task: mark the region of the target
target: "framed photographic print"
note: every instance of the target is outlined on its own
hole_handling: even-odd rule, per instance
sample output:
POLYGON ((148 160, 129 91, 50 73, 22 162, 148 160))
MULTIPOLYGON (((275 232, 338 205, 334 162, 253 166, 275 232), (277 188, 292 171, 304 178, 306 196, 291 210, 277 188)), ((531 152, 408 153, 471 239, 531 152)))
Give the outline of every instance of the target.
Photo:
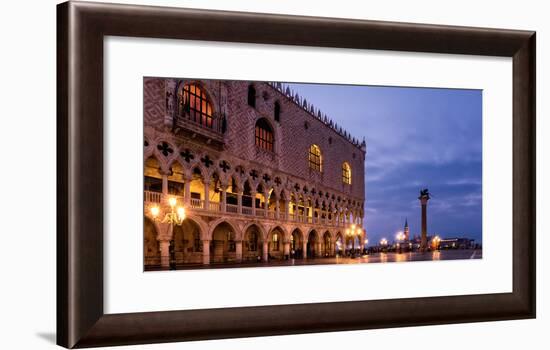
POLYGON ((469 322, 535 317, 535 32, 474 28, 78 2, 58 4, 58 186, 57 343, 68 348, 469 322))

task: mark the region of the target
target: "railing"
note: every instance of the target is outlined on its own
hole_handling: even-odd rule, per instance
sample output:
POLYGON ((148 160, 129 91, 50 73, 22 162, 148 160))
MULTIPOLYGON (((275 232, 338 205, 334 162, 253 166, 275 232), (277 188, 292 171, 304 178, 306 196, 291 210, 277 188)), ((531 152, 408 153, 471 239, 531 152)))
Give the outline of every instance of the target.
POLYGON ((238 207, 237 205, 227 204, 226 205, 226 212, 230 213, 234 213, 237 214, 238 212, 238 207))
POLYGON ((144 196, 145 202, 160 203, 161 203, 162 195, 162 193, 149 191, 144 191, 144 196))
POLYGON ((203 209, 204 205, 203 200, 199 199, 191 198, 191 199, 190 203, 192 208, 197 209, 203 209))
MULTIPOLYGON (((207 210, 211 212, 220 213, 223 211, 227 213, 253 216, 253 210, 256 217, 265 217, 269 219, 274 220, 297 222, 311 224, 318 224, 334 226, 346 226, 344 220, 335 216, 332 218, 317 216, 319 217, 312 217, 296 213, 285 213, 284 211, 280 211, 277 219, 277 210, 267 210, 263 207, 257 208, 242 206, 239 214, 239 206, 234 204, 225 204, 225 211, 221 202, 209 202, 207 210)), ((144 199, 146 203, 163 203, 164 196, 162 193, 149 191, 144 191, 144 199)), ((191 198, 188 204, 192 209, 206 210, 206 204, 204 200, 195 198, 191 198)), ((180 203, 185 203, 184 197, 177 196, 180 203)))
POLYGON ((217 202, 211 202, 210 201, 209 206, 210 211, 220 212, 221 210, 221 203, 217 202))

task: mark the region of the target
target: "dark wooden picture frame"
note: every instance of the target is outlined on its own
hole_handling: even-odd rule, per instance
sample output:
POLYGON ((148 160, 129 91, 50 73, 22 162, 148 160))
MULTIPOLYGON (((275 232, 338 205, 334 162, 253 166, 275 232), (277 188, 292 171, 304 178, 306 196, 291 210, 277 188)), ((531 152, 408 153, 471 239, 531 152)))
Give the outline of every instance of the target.
POLYGON ((84 347, 318 332, 528 318, 535 317, 535 41, 535 33, 530 31, 474 28, 276 15, 78 2, 67 2, 57 6, 57 343, 66 347, 84 347), (103 100, 103 40, 106 35, 291 45, 424 52, 513 57, 513 289, 511 293, 304 304, 118 314, 104 314, 103 217, 103 100))

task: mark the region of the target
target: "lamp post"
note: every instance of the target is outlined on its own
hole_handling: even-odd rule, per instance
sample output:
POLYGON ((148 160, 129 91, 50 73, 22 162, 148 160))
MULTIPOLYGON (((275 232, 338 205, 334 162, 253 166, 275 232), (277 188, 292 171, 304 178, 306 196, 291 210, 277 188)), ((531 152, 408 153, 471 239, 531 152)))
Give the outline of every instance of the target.
POLYGON ((384 248, 381 249, 383 249, 387 246, 388 242, 386 238, 382 238, 380 241, 380 246, 384 248))
POLYGON ((397 245, 398 251, 400 254, 402 251, 402 244, 405 238, 405 236, 403 232, 401 231, 396 234, 397 245))
POLYGON ((177 201, 176 197, 170 197, 168 202, 170 209, 164 216, 162 220, 158 219, 161 213, 161 209, 157 206, 154 206, 150 209, 153 220, 166 224, 171 225, 172 229, 172 236, 170 242, 169 255, 170 253, 170 261, 169 263, 171 271, 176 269, 175 248, 175 235, 173 231, 175 225, 181 226, 186 218, 186 214, 184 206, 178 206, 176 209, 177 201))
POLYGON ((356 236, 359 237, 363 231, 363 229, 362 228, 357 226, 354 224, 353 224, 349 227, 351 228, 346 229, 346 235, 352 239, 352 252, 351 257, 354 258, 355 256, 355 238, 356 236))
POLYGON ((438 250, 439 248, 439 246, 441 239, 437 234, 432 240, 432 245, 434 250, 438 250))

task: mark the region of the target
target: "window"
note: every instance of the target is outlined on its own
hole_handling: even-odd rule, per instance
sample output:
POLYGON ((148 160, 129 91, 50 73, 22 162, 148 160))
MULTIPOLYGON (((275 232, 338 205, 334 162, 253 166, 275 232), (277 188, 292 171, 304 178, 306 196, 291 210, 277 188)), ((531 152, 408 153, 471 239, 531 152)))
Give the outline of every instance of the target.
POLYGON ((274 103, 274 120, 278 122, 280 122, 280 105, 278 101, 274 103))
POLYGON ((255 107, 256 105, 256 91, 253 85, 249 85, 248 90, 248 105, 252 107, 255 107))
POLYGON ((322 171, 322 156, 320 148, 316 145, 314 144, 310 146, 309 153, 309 168, 320 172, 322 171))
POLYGON ((351 184, 351 168, 348 162, 344 162, 342 165, 342 180, 344 184, 352 185, 351 184))
POLYGON ((202 88, 195 84, 186 84, 183 89, 182 93, 182 97, 180 100, 181 114, 188 114, 189 119, 205 127, 213 128, 213 111, 212 106, 206 94, 202 88))
POLYGON ((268 151, 273 152, 273 140, 274 142, 273 132, 270 125, 266 120, 262 118, 257 121, 255 129, 255 142, 256 146, 268 151))
POLYGON ((277 233, 274 233, 272 236, 272 250, 275 251, 279 251, 279 238, 277 233))

